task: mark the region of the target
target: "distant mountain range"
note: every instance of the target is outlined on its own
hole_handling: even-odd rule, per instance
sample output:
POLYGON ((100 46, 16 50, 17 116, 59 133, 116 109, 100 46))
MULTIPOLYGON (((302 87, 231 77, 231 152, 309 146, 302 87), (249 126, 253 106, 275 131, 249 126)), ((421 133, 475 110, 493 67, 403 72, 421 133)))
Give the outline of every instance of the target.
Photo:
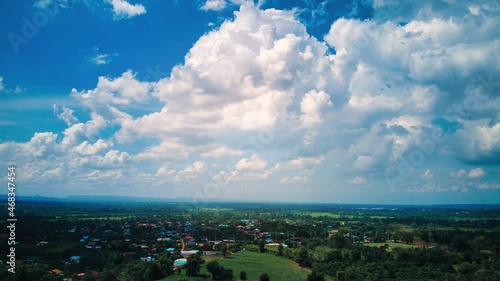
MULTIPOLYGON (((79 195, 69 196, 64 198, 50 197, 36 195, 34 196, 17 196, 15 201, 26 201, 49 202, 66 202, 70 201, 85 202, 192 202, 197 199, 184 197, 172 198, 133 197, 131 196, 111 196, 89 195, 79 195)), ((7 194, 1 194, 0 197, 3 201, 7 200, 7 194)), ((206 200, 212 202, 217 202, 217 200, 206 200)))

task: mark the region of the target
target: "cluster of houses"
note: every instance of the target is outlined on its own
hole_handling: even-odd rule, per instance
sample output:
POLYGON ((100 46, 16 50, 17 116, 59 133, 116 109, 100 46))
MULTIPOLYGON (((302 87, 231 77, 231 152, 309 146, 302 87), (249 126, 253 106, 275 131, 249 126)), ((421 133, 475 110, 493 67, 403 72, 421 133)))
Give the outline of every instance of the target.
MULTIPOLYGON (((182 258, 174 260, 174 269, 185 265, 189 256, 195 254, 200 254, 204 256, 211 256, 222 255, 221 251, 214 250, 215 246, 221 243, 234 244, 235 234, 246 236, 255 239, 263 239, 270 245, 278 245, 283 241, 273 239, 272 233, 258 229, 259 224, 258 220, 242 219, 233 232, 233 236, 223 236, 219 230, 230 226, 222 224, 211 225, 201 224, 195 224, 191 221, 179 222, 165 221, 152 223, 140 221, 108 224, 104 223, 90 226, 78 227, 72 227, 64 231, 78 238, 83 248, 93 251, 98 251, 116 244, 127 245, 127 249, 135 249, 134 252, 123 252, 122 255, 134 255, 138 253, 142 253, 139 260, 145 262, 154 262, 163 251, 171 253, 178 252, 182 258), (116 240, 117 233, 122 239, 116 240)), ((80 263, 81 256, 77 253, 60 262, 65 265, 80 263)), ((58 275, 64 272, 59 269, 54 269, 50 272, 58 275)), ((48 241, 40 241, 37 245, 42 247, 48 245, 48 241)), ((295 242, 300 242, 300 237, 290 237, 295 242)), ((97 276, 99 272, 94 271, 90 274, 97 276)), ((82 276, 86 273, 79 273, 78 276, 82 276)))

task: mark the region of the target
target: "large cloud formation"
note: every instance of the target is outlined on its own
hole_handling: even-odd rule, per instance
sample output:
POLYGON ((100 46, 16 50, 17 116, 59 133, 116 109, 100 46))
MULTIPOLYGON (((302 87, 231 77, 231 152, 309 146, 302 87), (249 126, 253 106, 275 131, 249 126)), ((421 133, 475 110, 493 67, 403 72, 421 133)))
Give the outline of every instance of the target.
POLYGON ((475 186, 482 190, 494 190, 500 161, 500 137, 498 84, 493 80, 500 77, 500 33, 497 22, 500 5, 487 2, 455 4, 431 1, 412 3, 377 0, 373 2, 374 18, 370 20, 340 18, 333 23, 324 38, 313 38, 293 11, 270 9, 262 10, 249 2, 243 3, 233 20, 227 20, 218 28, 202 36, 186 55, 184 63, 173 68, 170 76, 155 82, 140 82, 130 70, 118 78, 100 77, 94 90, 72 90, 73 97, 92 114, 87 122, 79 122, 69 109, 53 110, 69 127, 59 136, 52 132, 36 133, 29 143, 0 143, 0 153, 30 172, 24 179, 27 185, 52 185, 62 189, 69 183, 105 193, 120 193, 122 188, 130 194, 141 194, 141 188, 147 188, 152 194, 170 197, 174 195, 204 198, 259 198, 263 195, 277 196, 291 190, 288 200, 338 201, 344 198, 324 199, 338 191, 353 192, 466 192, 475 186), (162 109, 144 114, 133 114, 127 109, 160 102, 162 109), (468 180, 458 181, 456 170, 471 164, 468 180), (450 167, 441 165, 434 159, 447 159, 450 167))

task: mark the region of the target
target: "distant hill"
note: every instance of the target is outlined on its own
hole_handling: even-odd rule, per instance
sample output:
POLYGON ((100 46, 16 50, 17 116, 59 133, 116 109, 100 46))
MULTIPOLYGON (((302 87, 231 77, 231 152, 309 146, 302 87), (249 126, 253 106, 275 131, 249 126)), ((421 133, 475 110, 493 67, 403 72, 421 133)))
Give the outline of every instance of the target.
MULTIPOLYGON (((88 195, 76 195, 65 197, 60 198, 54 197, 47 197, 38 195, 32 196, 21 196, 16 196, 16 201, 21 202, 25 201, 48 202, 167 202, 194 202, 201 201, 194 198, 183 197, 171 198, 145 197, 121 196, 88 195)), ((208 199, 203 200, 209 202, 241 202, 241 200, 226 200, 208 199)), ((7 194, 0 194, 0 201, 7 202, 7 194)))
POLYGON ((177 198, 173 198, 143 197, 121 196, 102 196, 94 195, 96 196, 90 195, 77 195, 73 196, 68 196, 65 200, 76 201, 80 201, 103 202, 101 201, 110 202, 190 202, 194 200, 194 199, 182 197, 177 198))
MULTIPOLYGON (((328 207, 339 208, 337 207, 356 209, 370 209, 375 210, 390 209, 394 210, 401 209, 462 209, 500 209, 500 204, 459 204, 413 205, 379 204, 360 204, 338 203, 325 203, 303 202, 282 202, 264 201, 233 199, 209 199, 199 200, 195 198, 184 197, 170 198, 146 197, 99 195, 76 195, 65 197, 48 197, 37 195, 33 196, 16 196, 16 201, 21 202, 64 202, 122 202, 126 203, 129 202, 182 203, 238 203, 261 204, 286 205, 296 205, 302 207, 328 207)), ((8 194, 0 194, 0 202, 7 202, 8 194)))
MULTIPOLYGON (((66 199, 61 198, 51 197, 46 197, 38 195, 32 196, 21 196, 17 195, 16 197, 16 201, 20 202, 25 201, 29 201, 48 202, 61 202, 65 200, 66 199)), ((6 195, 8 194, 0 194, 0 200, 4 202, 7 201, 8 196, 6 195)))

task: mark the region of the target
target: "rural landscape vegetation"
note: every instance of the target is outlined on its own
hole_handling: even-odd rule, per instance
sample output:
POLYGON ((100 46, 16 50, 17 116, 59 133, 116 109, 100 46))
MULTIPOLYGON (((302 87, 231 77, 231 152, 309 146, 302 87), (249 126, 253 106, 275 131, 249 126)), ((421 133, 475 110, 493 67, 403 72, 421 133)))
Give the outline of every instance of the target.
MULTIPOLYGON (((0 280, 86 280, 106 281, 121 280, 149 281, 156 280, 270 280, 274 281, 369 280, 499 280, 500 211, 497 206, 407 206, 258 203, 207 203, 203 205, 175 202, 147 202, 45 201, 20 202, 23 213, 18 215, 17 240, 16 248, 18 261, 15 275, 4 271, 0 280)), ((1 245, 3 253, 8 251, 4 234, 1 245)))

